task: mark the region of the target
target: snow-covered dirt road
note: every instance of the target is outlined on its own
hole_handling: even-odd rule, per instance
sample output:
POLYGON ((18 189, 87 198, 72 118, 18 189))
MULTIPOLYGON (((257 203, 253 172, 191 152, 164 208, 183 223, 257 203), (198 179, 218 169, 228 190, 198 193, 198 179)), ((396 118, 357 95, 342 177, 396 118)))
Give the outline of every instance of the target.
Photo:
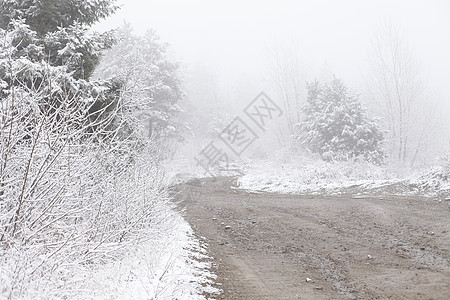
POLYGON ((234 178, 223 178, 195 180, 178 187, 179 206, 186 209, 186 218, 199 236, 204 238, 209 245, 209 255, 213 256, 216 265, 217 285, 224 290, 218 298, 227 299, 450 299, 450 201, 415 197, 354 198, 350 195, 342 195, 338 197, 281 195, 248 193, 233 187, 234 178))

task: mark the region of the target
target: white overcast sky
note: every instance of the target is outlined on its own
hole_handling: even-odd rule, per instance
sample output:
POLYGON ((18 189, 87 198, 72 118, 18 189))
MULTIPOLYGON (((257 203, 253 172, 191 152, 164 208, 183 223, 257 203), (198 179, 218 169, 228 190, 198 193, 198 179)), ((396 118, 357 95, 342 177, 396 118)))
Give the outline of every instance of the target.
POLYGON ((319 69, 326 63, 331 66, 336 75, 353 85, 357 84, 367 68, 367 61, 371 38, 379 24, 384 21, 393 22, 404 30, 408 39, 423 67, 429 83, 441 93, 450 94, 450 0, 411 0, 407 1, 383 0, 379 1, 346 0, 256 1, 234 0, 218 1, 196 0, 185 1, 179 0, 118 0, 122 7, 115 15, 97 26, 98 31, 120 26, 124 20, 132 24, 139 35, 149 28, 155 29, 162 39, 170 44, 177 59, 188 65, 206 58, 213 59, 225 76, 238 76, 244 73, 251 74, 257 73, 267 57, 267 49, 276 42, 285 45, 295 43, 306 65, 319 69))

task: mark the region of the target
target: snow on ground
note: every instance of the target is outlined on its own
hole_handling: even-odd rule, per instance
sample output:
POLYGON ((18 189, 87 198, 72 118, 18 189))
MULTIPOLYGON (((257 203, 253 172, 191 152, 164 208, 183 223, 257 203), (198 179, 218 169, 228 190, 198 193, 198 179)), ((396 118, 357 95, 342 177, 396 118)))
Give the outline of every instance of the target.
POLYGON ((158 219, 148 234, 148 239, 136 245, 128 246, 123 256, 119 259, 92 269, 79 271, 72 281, 77 282, 73 288, 73 296, 78 299, 206 299, 201 293, 206 292, 213 294, 220 293, 218 289, 210 286, 216 276, 210 272, 210 259, 206 254, 205 245, 195 238, 192 229, 179 213, 174 211, 169 205, 163 204, 159 209, 158 219))
POLYGON ((450 169, 444 165, 431 168, 425 172, 422 173, 417 176, 415 176, 408 180, 409 185, 416 190, 427 194, 431 196, 436 196, 443 195, 450 196, 450 169))
POLYGON ((345 192, 350 188, 355 188, 363 193, 370 191, 400 195, 415 195, 436 196, 450 194, 450 180, 449 171, 443 167, 435 167, 423 172, 417 171, 401 174, 385 167, 376 166, 362 162, 344 162, 330 163, 307 156, 292 156, 281 152, 275 154, 274 158, 267 160, 250 159, 246 161, 242 168, 245 174, 237 180, 240 188, 255 192, 266 192, 288 194, 328 194, 333 195, 345 192))
POLYGON ((243 163, 240 161, 239 163, 233 162, 226 164, 220 164, 213 168, 209 169, 206 171, 202 166, 198 164, 194 158, 186 156, 181 155, 172 159, 166 166, 168 177, 173 178, 173 184, 179 184, 195 178, 196 179, 223 176, 235 176, 240 175, 243 168, 243 163))
POLYGON ((388 175, 385 169, 363 163, 330 163, 322 161, 303 159, 305 160, 283 162, 279 160, 265 161, 252 160, 247 162, 244 171, 245 175, 238 180, 241 188, 253 191, 259 191, 288 194, 317 193, 324 191, 331 193, 339 193, 342 189, 355 186, 381 186, 390 184, 398 179, 388 175))

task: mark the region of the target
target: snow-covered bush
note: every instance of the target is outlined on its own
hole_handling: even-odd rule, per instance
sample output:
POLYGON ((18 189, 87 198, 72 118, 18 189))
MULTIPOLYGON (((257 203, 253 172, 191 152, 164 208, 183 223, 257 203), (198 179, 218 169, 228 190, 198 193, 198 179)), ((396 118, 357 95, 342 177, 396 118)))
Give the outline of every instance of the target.
POLYGON ((155 205, 168 197, 162 181, 164 177, 159 164, 166 152, 161 151, 162 147, 149 140, 122 139, 119 126, 113 131, 109 131, 109 125, 119 113, 110 110, 109 117, 101 118, 95 123, 96 132, 90 132, 91 124, 84 121, 90 115, 81 98, 63 99, 60 108, 53 110, 42 110, 38 103, 47 89, 31 90, 16 85, 4 92, 8 96, 1 99, 0 155, 1 159, 0 174, 0 274, 1 282, 0 297, 19 299, 42 298, 59 298, 71 280, 71 271, 119 256, 121 248, 143 237, 158 211, 154 209, 155 205), (109 136, 107 143, 100 137, 109 136))
POLYGON ((232 121, 234 117, 231 115, 225 112, 216 112, 216 114, 212 116, 211 115, 212 119, 206 124, 206 132, 209 138, 214 139, 218 137, 222 132, 232 121))
POLYGON ((117 105, 112 109, 90 112, 91 106, 86 104, 82 96, 65 92, 65 87, 61 83, 67 77, 63 69, 43 65, 50 71, 43 73, 46 82, 30 88, 22 83, 16 75, 25 68, 21 61, 12 61, 10 57, 1 57, 3 62, 8 60, 13 84, 7 85, 0 100, 0 199, 0 276, 1 280, 0 297, 19 299, 55 297, 54 293, 60 293, 71 279, 70 270, 83 267, 119 255, 121 247, 141 237, 141 232, 149 226, 155 213, 154 204, 166 196, 158 163, 161 158, 160 148, 149 141, 125 134, 122 127, 125 121, 111 127, 112 123, 125 118, 120 111, 125 106, 117 105), (60 95, 71 95, 58 98, 58 105, 43 108, 41 100, 56 89, 60 95))
POLYGON ((323 159, 327 161, 337 161, 360 158, 376 164, 381 163, 385 155, 382 147, 383 135, 376 121, 368 117, 356 94, 349 92, 340 80, 335 79, 329 84, 321 83, 317 80, 307 84, 308 95, 305 109, 306 119, 300 126, 305 135, 298 136, 312 152, 320 154, 323 159))
POLYGON ((446 168, 442 166, 438 167, 434 167, 427 171, 422 173, 418 176, 409 180, 408 183, 420 192, 430 194, 450 194, 450 174, 446 168))
MULTIPOLYGON (((8 24, 0 23, 0 280, 0 298, 25 299, 74 298, 63 294, 72 283, 74 270, 94 265, 119 255, 123 247, 142 238, 158 211, 154 209, 157 201, 162 202, 167 197, 159 162, 167 152, 157 143, 147 138, 135 98, 123 92, 121 81, 88 80, 102 49, 107 47, 109 36, 93 35, 75 21, 60 27, 37 28, 32 21, 49 15, 39 13, 42 5, 50 1, 25 1, 17 10, 11 9, 20 2, 7 1, 9 13, 28 18, 16 19, 12 16, 8 24), (27 16, 31 11, 36 14, 27 16)), ((71 9, 89 10, 91 4, 104 5, 107 14, 109 1, 74 1, 71 9)), ((67 7, 57 5, 55 15, 63 14, 67 7)), ((59 1, 51 1, 55 6, 59 1)), ((102 13, 97 11, 96 17, 102 13)))
MULTIPOLYGON (((0 297, 9 297, 15 299, 28 299, 63 298, 67 288, 75 284, 72 280, 72 274, 78 270, 87 268, 120 256, 129 244, 141 239, 148 239, 148 229, 159 212, 155 207, 167 198, 159 166, 149 155, 142 154, 131 166, 125 167, 122 160, 108 164, 98 158, 120 159, 120 157, 86 148, 80 148, 61 155, 36 184, 35 193, 24 198, 19 215, 19 203, 14 206, 13 199, 9 192, 5 205, 1 207, 2 230, 0 274, 2 282, 0 297), (84 153, 78 153, 82 149, 84 153), (65 163, 70 159, 71 163, 65 163)), ((29 167, 34 171, 40 166, 38 162, 29 167)))
POLYGON ((408 181, 409 184, 420 192, 429 194, 446 195, 448 196, 450 193, 450 154, 448 153, 440 158, 438 165, 421 172, 408 181))

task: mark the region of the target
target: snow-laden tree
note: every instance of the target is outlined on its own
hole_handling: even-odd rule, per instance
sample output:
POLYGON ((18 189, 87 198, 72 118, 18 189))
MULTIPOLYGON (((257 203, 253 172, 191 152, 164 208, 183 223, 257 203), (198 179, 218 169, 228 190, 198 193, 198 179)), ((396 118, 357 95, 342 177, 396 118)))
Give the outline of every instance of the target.
POLYGON ((412 167, 417 163, 426 162, 432 153, 443 146, 436 135, 442 125, 439 116, 439 100, 429 92, 424 75, 425 73, 411 46, 408 42, 404 31, 393 23, 388 22, 381 25, 374 36, 370 54, 371 72, 367 82, 371 94, 374 107, 383 118, 383 127, 387 129, 386 140, 386 145, 390 160, 398 162, 412 167))
POLYGON ((72 26, 75 22, 79 22, 89 26, 113 14, 119 7, 114 4, 116 0, 1 0, 0 12, 2 16, 0 20, 0 27, 4 28, 12 19, 22 18, 26 19, 32 30, 36 31, 41 35, 54 31, 59 27, 66 28, 72 26))
POLYGON ((144 36, 136 36, 129 24, 125 24, 117 33, 119 42, 106 52, 94 75, 98 78, 105 79, 115 78, 123 83, 123 98, 128 107, 133 107, 133 112, 145 125, 146 132, 149 138, 181 137, 183 126, 177 119, 177 115, 181 110, 178 104, 183 95, 181 88, 181 79, 179 73, 179 64, 170 59, 168 52, 168 45, 160 41, 160 37, 152 30, 147 31, 144 36))
POLYGON ((368 117, 362 104, 359 102, 358 95, 349 91, 347 87, 338 79, 334 79, 330 84, 322 83, 316 80, 307 84, 307 104, 304 109, 306 120, 300 125, 304 133, 303 141, 312 152, 320 154, 323 159, 329 161, 354 159, 361 158, 373 163, 378 164, 382 162, 384 157, 383 144, 383 135, 376 121, 368 117))
POLYGON ((153 204, 166 194, 161 182, 163 177, 158 166, 158 160, 164 152, 146 139, 139 119, 133 114, 134 106, 124 100, 123 82, 119 80, 90 80, 90 76, 103 50, 109 47, 114 38, 110 33, 104 35, 91 32, 87 26, 107 13, 113 1, 15 1, 3 0, 0 6, 2 16, 0 24, 0 284, 0 298, 12 299, 59 298, 74 298, 73 292, 66 288, 74 278, 70 270, 113 257, 124 244, 136 241, 150 224, 155 213, 153 204))
MULTIPOLYGON (((22 86, 32 90, 39 90, 51 80, 52 87, 40 99, 36 99, 42 111, 60 109, 64 98, 80 98, 84 104, 83 109, 86 113, 85 118, 91 127, 84 127, 88 132, 92 133, 96 131, 96 121, 102 118, 107 118, 116 107, 120 106, 119 97, 121 86, 120 81, 91 81, 90 78, 99 61, 102 52, 112 46, 115 41, 114 31, 110 31, 102 34, 90 30, 89 26, 102 18, 111 14, 115 11, 114 0, 66 1, 44 0, 14 1, 4 0, 1 4, 2 16, 0 24, 0 29, 2 33, 3 58, 0 62, 0 81, 3 87, 0 97, 4 98, 8 96, 5 92, 12 86, 22 86), (59 76, 53 76, 56 72, 59 76)), ((121 122, 115 119, 109 124, 111 128, 121 122)), ((109 136, 103 134, 97 138, 105 140, 109 136)))
POLYGON ((269 50, 268 61, 270 66, 268 74, 268 85, 273 89, 273 93, 281 100, 280 107, 282 104, 283 116, 278 123, 278 130, 277 135, 279 140, 283 144, 287 141, 294 135, 296 130, 295 125, 301 121, 301 108, 305 103, 305 97, 306 93, 304 83, 305 79, 305 67, 299 54, 300 50, 297 42, 290 41, 289 45, 279 46, 283 43, 277 43, 269 50))
POLYGON ((17 36, 15 43, 18 51, 16 57, 26 56, 30 60, 37 62, 44 60, 53 66, 68 65, 68 71, 73 72, 72 77, 88 79, 97 65, 102 51, 110 47, 114 40, 112 31, 101 34, 90 31, 89 27, 98 21, 114 13, 118 7, 114 5, 115 0, 5 0, 0 0, 0 29, 9 30, 15 27, 14 23, 20 20, 27 25, 27 29, 34 34, 26 39, 22 36, 17 36))

